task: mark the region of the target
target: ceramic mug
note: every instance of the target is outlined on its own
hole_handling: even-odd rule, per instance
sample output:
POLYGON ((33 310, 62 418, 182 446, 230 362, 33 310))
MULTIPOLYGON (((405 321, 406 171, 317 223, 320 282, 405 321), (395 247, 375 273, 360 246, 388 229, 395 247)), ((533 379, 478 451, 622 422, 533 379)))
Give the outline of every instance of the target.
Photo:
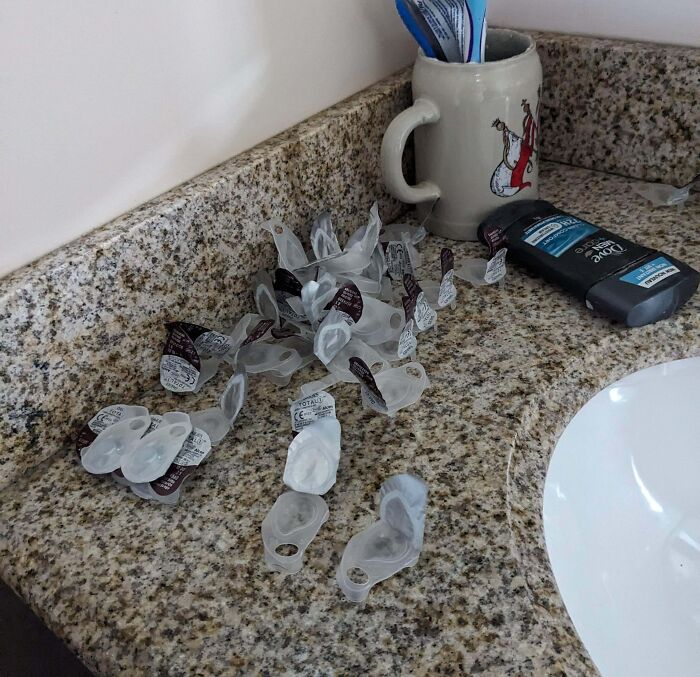
POLYGON ((456 240, 477 240, 477 226, 491 211, 507 202, 538 197, 538 165, 539 100, 541 91, 542 71, 534 40, 528 35, 505 29, 488 29, 484 63, 446 63, 419 54, 413 70, 413 106, 399 114, 388 127, 383 140, 381 156, 384 181, 390 193, 403 202, 417 204, 420 219, 427 218, 426 227, 434 234, 456 240), (408 185, 402 173, 402 156, 407 139, 415 129, 416 186, 408 185))

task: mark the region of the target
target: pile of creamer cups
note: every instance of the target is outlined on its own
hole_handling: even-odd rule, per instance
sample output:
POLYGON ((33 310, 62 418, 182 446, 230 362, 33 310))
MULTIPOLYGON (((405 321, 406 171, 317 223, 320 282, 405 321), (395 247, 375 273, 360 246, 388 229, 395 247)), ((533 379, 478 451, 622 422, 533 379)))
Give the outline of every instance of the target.
MULTIPOLYGON (((259 317, 291 330, 301 340, 306 339, 311 353, 327 367, 327 377, 302 385, 301 399, 291 402, 291 423, 296 435, 290 443, 282 481, 292 490, 280 496, 261 525, 266 562, 273 570, 294 574, 303 568, 304 553, 330 515, 323 497, 336 483, 341 451, 341 426, 335 415, 335 401, 327 390, 339 383, 359 384, 364 405, 390 417, 419 400, 429 382, 423 366, 413 360, 398 367, 391 364, 415 357, 418 333, 435 327, 438 309, 454 304, 453 261, 450 250, 442 251, 440 280, 417 283, 415 275, 421 261, 417 246, 425 236, 424 229, 401 225, 382 229, 376 204, 370 212, 368 223, 359 228, 341 249, 328 213, 320 215, 311 229, 312 254, 308 256, 294 232, 277 220, 262 225, 273 237, 278 253, 278 268, 271 274, 262 270, 254 277, 253 292, 259 317), (403 285, 406 293, 397 306, 392 279, 403 285)), ((336 579, 349 600, 359 602, 366 598, 372 585, 417 562, 422 545, 427 493, 427 484, 415 476, 404 474, 388 479, 380 489, 380 521, 349 540, 336 579)), ((272 348, 257 344, 261 358, 272 354, 272 348)))
MULTIPOLYGON (((375 203, 366 224, 356 230, 341 249, 328 213, 321 214, 310 229, 312 253, 308 254, 295 234, 279 220, 266 221, 261 227, 272 235, 279 256, 275 271, 260 270, 251 281, 256 312, 245 315, 232 327, 219 331, 182 321, 168 323, 168 334, 160 364, 160 384, 174 393, 198 392, 227 363, 233 370, 216 407, 191 413, 172 411, 157 416, 138 406, 114 405, 101 410, 84 428, 77 441, 83 467, 92 474, 109 477, 142 498, 173 504, 180 499, 184 482, 232 428, 246 399, 249 375, 258 375, 278 386, 287 386, 293 374, 318 359, 329 373, 301 387, 300 398, 290 403, 293 433, 282 478, 290 490, 279 497, 261 526, 267 564, 275 570, 294 573, 302 569, 304 552, 330 515, 323 497, 336 483, 341 451, 341 425, 337 419, 334 398, 326 391, 343 382, 359 385, 363 406, 390 417, 418 401, 429 384, 425 369, 415 358, 420 333, 436 328, 437 312, 456 303, 455 274, 477 285, 497 282, 505 273, 502 260, 468 260, 455 272, 453 252, 443 248, 432 278, 418 280, 422 261, 417 247, 427 235, 424 228, 399 224, 383 227, 375 203)), ((380 520, 348 542, 336 578, 349 600, 362 601, 375 583, 416 562, 421 549, 428 488, 423 480, 407 473, 387 479, 380 488, 380 520)))
POLYGON ((133 493, 141 498, 172 505, 180 501, 186 481, 209 455, 213 447, 220 442, 236 421, 246 397, 248 382, 246 372, 238 372, 229 379, 216 407, 190 414, 178 411, 167 412, 162 415, 151 414, 144 406, 112 405, 101 410, 87 423, 78 436, 77 446, 83 467, 91 474, 111 479, 121 485, 129 487, 133 493))

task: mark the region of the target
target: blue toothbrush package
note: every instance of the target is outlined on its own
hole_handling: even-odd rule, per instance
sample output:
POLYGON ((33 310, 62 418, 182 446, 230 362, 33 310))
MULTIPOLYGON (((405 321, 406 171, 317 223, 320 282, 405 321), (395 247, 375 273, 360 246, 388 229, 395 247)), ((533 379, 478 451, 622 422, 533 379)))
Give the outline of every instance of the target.
POLYGON ((398 13, 426 56, 444 61, 457 63, 480 62, 484 61, 484 49, 486 30, 486 12, 487 0, 396 0, 398 13))
POLYGON ((424 18, 414 3, 409 0, 396 0, 396 6, 399 14, 402 20, 426 56, 444 61, 448 60, 447 59, 442 49, 424 18))
POLYGON ((471 38, 468 50, 468 58, 464 58, 465 62, 473 62, 480 63, 484 61, 487 24, 486 14, 487 10, 487 0, 471 0, 465 3, 470 27, 470 34, 471 38))

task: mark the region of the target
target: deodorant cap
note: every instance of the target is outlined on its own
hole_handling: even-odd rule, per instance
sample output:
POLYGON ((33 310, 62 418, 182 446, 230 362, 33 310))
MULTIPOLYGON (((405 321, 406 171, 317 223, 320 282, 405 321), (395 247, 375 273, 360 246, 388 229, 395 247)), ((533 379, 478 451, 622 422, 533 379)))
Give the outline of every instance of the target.
POLYGON ((656 253, 643 261, 633 265, 631 270, 620 272, 592 286, 586 297, 586 306, 619 321, 630 327, 638 327, 653 323, 670 317, 690 299, 696 290, 700 281, 700 276, 698 272, 669 255, 656 253), (667 275, 652 287, 642 286, 654 280, 654 274, 659 278, 667 275), (647 276, 640 284, 633 281, 643 274, 647 276))

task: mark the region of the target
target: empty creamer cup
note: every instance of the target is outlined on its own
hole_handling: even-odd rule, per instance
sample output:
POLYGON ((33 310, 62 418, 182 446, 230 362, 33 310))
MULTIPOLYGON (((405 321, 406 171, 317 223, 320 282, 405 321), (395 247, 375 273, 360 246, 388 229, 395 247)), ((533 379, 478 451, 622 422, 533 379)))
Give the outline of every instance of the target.
POLYGON ((361 293, 353 283, 347 282, 338 289, 328 312, 319 327, 314 338, 314 353, 326 366, 338 353, 351 339, 353 328, 360 320, 363 312, 364 301, 361 293))
POLYGON ((335 577, 347 599, 357 603, 365 600, 374 585, 392 576, 404 568, 414 566, 418 561, 422 547, 427 495, 427 486, 424 481, 413 475, 403 474, 392 477, 383 484, 380 490, 380 520, 350 539, 345 549, 335 577))
POLYGON ((401 241, 409 241, 413 246, 417 245, 425 239, 427 235, 426 229, 422 226, 414 226, 407 224, 396 223, 386 225, 383 227, 379 238, 380 242, 401 241))
POLYGON ((311 364, 316 358, 313 349, 313 342, 299 335, 292 335, 280 341, 280 345, 288 348, 295 352, 298 356, 299 360, 294 369, 290 370, 289 365, 283 365, 283 369, 273 370, 268 370, 262 374, 265 378, 277 386, 284 386, 288 385, 293 374, 297 371, 311 364))
POLYGON ((303 567, 303 554, 329 516, 329 512, 326 502, 319 496, 289 491, 279 497, 263 521, 261 530, 266 564, 274 570, 285 573, 296 573, 303 567))
POLYGON ((335 275, 351 273, 360 275, 370 264, 378 240, 381 223, 378 211, 378 205, 375 203, 370 211, 369 223, 358 228, 348 240, 344 249, 341 254, 335 254, 313 262, 302 269, 296 269, 295 274, 303 273, 307 275, 316 267, 321 266, 327 271, 335 275))
POLYGON ((353 328, 352 334, 369 345, 379 345, 397 339, 404 325, 404 312, 370 296, 363 297, 363 314, 353 328))
POLYGON ((354 357, 358 357, 366 363, 374 373, 389 368, 389 364, 377 351, 374 346, 367 345, 363 340, 353 337, 350 341, 327 366, 331 374, 344 382, 353 383, 357 383, 359 379, 350 371, 350 359, 354 357))
POLYGON ((317 326, 326 314, 325 308, 334 298, 337 290, 335 277, 331 274, 323 271, 319 276, 317 280, 311 280, 304 285, 302 289, 301 297, 304 313, 312 326, 317 326))
POLYGON ((470 282, 473 286, 481 286, 494 284, 502 280, 507 275, 506 261, 507 249, 503 248, 498 251, 490 260, 469 258, 462 261, 458 268, 455 268, 454 275, 460 279, 470 282))
POLYGON ((308 397, 320 391, 323 391, 331 388, 341 382, 341 379, 331 373, 322 378, 302 385, 300 389, 302 399, 308 397))
POLYGON ((377 281, 366 276, 350 273, 343 274, 339 274, 338 277, 339 282, 352 282, 359 290, 363 295, 378 296, 382 291, 382 285, 381 280, 377 281))
POLYGON ((445 279, 441 282, 430 280, 421 280, 420 284, 426 300, 431 308, 435 310, 442 310, 455 302, 456 298, 456 289, 452 281, 454 275, 450 275, 450 277, 445 279))
POLYGON ((220 357, 213 356, 208 358, 200 358, 200 370, 199 377, 196 383, 194 390, 195 393, 199 392, 206 383, 216 376, 218 372, 219 366, 222 360, 220 357))
POLYGON ((420 284, 426 299, 431 308, 437 310, 441 308, 439 304, 439 298, 441 286, 440 282, 433 280, 421 280, 420 284))
POLYGON ((180 412, 170 412, 162 416, 164 420, 158 429, 146 435, 131 446, 122 459, 121 468, 125 478, 129 481, 135 483, 151 482, 158 479, 164 475, 184 445, 192 430, 192 424, 188 414, 180 412))
POLYGON ((265 318, 258 314, 254 313, 250 313, 243 316, 236 324, 231 334, 232 347, 224 359, 235 366, 236 360, 236 356, 241 347, 250 345, 256 342, 268 340, 271 336, 275 323, 274 319, 265 318))
MULTIPOLYGON (((122 486, 131 487, 133 483, 126 479, 122 473, 121 466, 111 473, 111 478, 118 484, 122 486)), ((162 416, 152 414, 150 426, 145 434, 150 434, 164 424, 165 420, 162 416)))
POLYGON ((243 371, 239 371, 229 379, 219 400, 219 406, 194 413, 190 416, 193 426, 202 430, 209 436, 212 444, 216 445, 226 436, 237 419, 247 396, 248 388, 248 381, 247 374, 243 371))
POLYGON ((380 372, 374 375, 366 364, 359 358, 351 358, 350 363, 351 370, 362 384, 362 399, 364 405, 380 413, 393 416, 400 410, 413 404, 419 400, 425 390, 430 384, 424 368, 419 362, 413 362, 380 372))
POLYGON ((363 276, 378 282, 381 289, 381 284, 387 270, 386 259, 382 245, 378 242, 376 245, 368 266, 363 272, 363 276))
POLYGON ((280 317, 275 293, 271 276, 264 270, 260 270, 253 278, 252 283, 254 299, 258 314, 263 318, 274 320, 275 325, 279 325, 280 317))
POLYGON ((130 486, 133 493, 142 498, 159 502, 168 505, 175 505, 180 501, 186 481, 196 470, 209 454, 212 447, 210 439, 204 431, 197 429, 193 430, 175 459, 164 475, 155 481, 148 483, 131 483, 130 486))
POLYGON ((238 364, 250 374, 269 372, 274 372, 279 375, 290 375, 300 367, 302 361, 300 355, 295 349, 281 343, 277 344, 259 342, 247 345, 241 348, 238 354, 238 364))
POLYGON ((417 362, 412 362, 402 366, 376 373, 375 379, 385 401, 388 413, 392 415, 398 411, 413 404, 419 400, 425 390, 430 384, 423 365, 417 362))
POLYGON ((380 519, 382 519, 404 534, 410 540, 413 547, 418 550, 422 550, 424 530, 425 514, 427 503, 428 488, 426 482, 417 476, 405 472, 391 477, 383 483, 380 489, 380 519))
POLYGON ((341 427, 336 418, 322 418, 304 428, 292 441, 289 447, 283 480, 288 487, 298 492, 319 495, 327 493, 335 483, 341 448, 341 427))
POLYGON ((340 254, 342 251, 333 227, 331 217, 329 212, 323 212, 318 217, 311 228, 310 237, 313 252, 317 260, 323 259, 340 254))
POLYGON ((326 316, 317 331, 314 340, 314 350, 317 357, 326 365, 330 363, 340 351, 350 340, 352 336, 352 327, 347 321, 346 317, 339 311, 335 310, 331 310, 326 316))
POLYGON ((151 418, 147 413, 126 418, 104 429, 86 450, 81 454, 81 462, 86 471, 92 474, 105 474, 113 472, 120 467, 123 458, 148 430, 151 423, 151 418))
POLYGON ((80 453, 81 457, 102 431, 120 421, 129 418, 142 415, 147 416, 149 413, 146 407, 117 404, 102 408, 83 428, 80 432, 76 441, 76 447, 80 453))
POLYGON ((272 234, 278 253, 278 267, 289 271, 293 271, 308 264, 308 258, 301 243, 295 234, 283 223, 278 219, 273 219, 261 224, 261 227, 272 234))
POLYGON ((360 358, 363 362, 367 364, 371 371, 379 371, 389 368, 389 362, 372 347, 367 345, 361 339, 353 338, 346 345, 327 366, 330 373, 322 378, 302 385, 301 390, 302 398, 334 386, 341 382, 350 383, 358 383, 358 378, 350 371, 350 359, 354 357, 360 358))
POLYGON ((389 363, 398 361, 402 359, 399 355, 399 348, 400 350, 399 340, 393 340, 382 344, 373 346, 378 355, 384 360, 389 363))

